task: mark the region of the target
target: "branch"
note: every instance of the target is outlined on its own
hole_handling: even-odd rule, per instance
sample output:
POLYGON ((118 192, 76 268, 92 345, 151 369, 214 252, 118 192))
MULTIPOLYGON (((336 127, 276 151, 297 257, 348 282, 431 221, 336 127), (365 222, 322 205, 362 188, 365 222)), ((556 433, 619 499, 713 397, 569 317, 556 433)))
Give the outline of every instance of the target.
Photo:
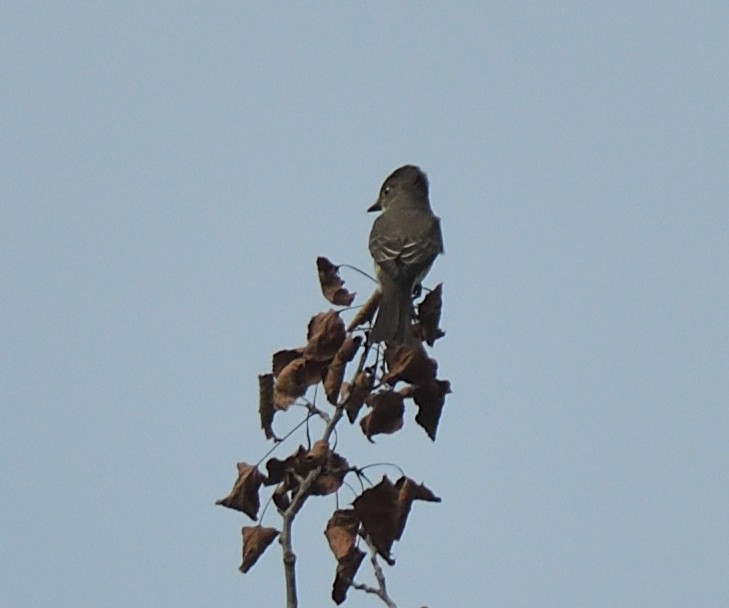
MULTIPOLYGON (((295 569, 296 556, 293 550, 292 539, 292 525, 297 514, 303 506, 312 485, 322 472, 323 466, 319 466, 308 473, 301 483, 289 506, 282 514, 283 524, 279 541, 282 547, 287 601, 287 608, 298 608, 298 603, 295 569)), ((348 401, 348 399, 337 405, 333 416, 328 419, 321 439, 328 443, 336 426, 341 419, 348 401)), ((360 358, 354 378, 362 371, 369 353, 369 345, 365 344, 364 351, 360 358)), ((395 604, 391 603, 389 608, 396 608, 395 604)), ((310 411, 310 416, 314 414, 310 411)))
POLYGON ((366 584, 350 581, 350 585, 354 588, 377 596, 390 608, 397 608, 396 604, 388 594, 386 588, 386 580, 382 569, 377 559, 377 550, 371 540, 367 535, 364 539, 371 553, 371 561, 376 578, 378 583, 378 587, 373 587, 366 584))
POLYGON ((304 503, 311 486, 321 472, 321 467, 317 467, 308 474, 301 484, 290 505, 283 514, 283 529, 279 541, 282 546, 287 599, 287 608, 297 608, 298 604, 295 571, 296 554, 293 551, 291 534, 293 521, 304 503))

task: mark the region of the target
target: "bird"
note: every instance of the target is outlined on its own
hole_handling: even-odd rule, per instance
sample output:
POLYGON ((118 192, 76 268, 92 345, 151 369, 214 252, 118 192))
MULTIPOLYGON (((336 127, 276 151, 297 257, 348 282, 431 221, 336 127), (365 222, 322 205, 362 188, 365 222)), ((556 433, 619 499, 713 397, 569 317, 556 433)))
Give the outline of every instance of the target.
POLYGON ((381 212, 373 223, 369 238, 369 250, 374 261, 376 276, 380 286, 381 296, 378 312, 368 338, 370 344, 377 343, 419 345, 420 341, 412 333, 412 300, 414 293, 419 292, 420 285, 438 255, 444 253, 443 241, 440 220, 432 211, 429 199, 429 184, 426 174, 416 165, 405 165, 393 171, 383 182, 376 202, 368 208, 368 212, 381 212))

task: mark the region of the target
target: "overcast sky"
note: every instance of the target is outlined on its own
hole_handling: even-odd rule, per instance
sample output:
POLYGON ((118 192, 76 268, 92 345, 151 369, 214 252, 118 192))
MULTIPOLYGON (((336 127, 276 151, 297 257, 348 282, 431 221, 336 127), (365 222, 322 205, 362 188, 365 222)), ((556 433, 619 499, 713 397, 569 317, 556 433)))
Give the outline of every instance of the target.
MULTIPOLYGON (((14 2, 4 7, 0 21, 0 282, 1 606, 14 607, 278 607, 285 603, 279 546, 275 543, 248 575, 239 574, 242 514, 213 505, 232 487, 236 461, 256 462, 269 448, 258 425, 256 375, 268 370, 272 351, 303 344, 309 317, 328 308, 318 289, 315 256, 370 269, 366 240, 373 216, 366 214, 385 176, 402 163, 417 163, 430 175, 432 207, 442 219, 446 254, 437 261, 428 282, 444 282, 443 338, 432 351, 452 388, 434 444, 408 414, 404 430, 369 445, 357 426, 340 429, 338 449, 357 465, 393 461, 444 499, 441 504, 416 503, 387 580, 399 608, 466 606, 497 608, 715 608, 729 604, 729 8, 727 2, 299 2, 14 2)), ((295 528, 301 606, 327 606, 335 564, 322 534, 334 497, 308 503, 295 528)), ((343 271, 348 287, 366 297, 373 284, 353 271, 343 271)), ((350 607, 381 606, 373 597, 350 591, 350 607)), ((276 418, 282 432, 302 419, 301 410, 276 418)), ((297 436, 275 453, 282 458, 306 438, 297 436)), ((262 523, 279 528, 279 516, 270 508, 262 523)), ((382 466, 372 478, 398 472, 382 466)), ((344 487, 340 505, 355 497, 344 487)))

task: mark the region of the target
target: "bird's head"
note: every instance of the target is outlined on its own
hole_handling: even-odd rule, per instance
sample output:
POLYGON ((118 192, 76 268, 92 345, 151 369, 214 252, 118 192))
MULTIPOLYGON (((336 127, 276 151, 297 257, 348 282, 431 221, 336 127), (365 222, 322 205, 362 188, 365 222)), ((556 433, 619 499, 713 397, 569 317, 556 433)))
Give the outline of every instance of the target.
POLYGON ((382 186, 377 201, 366 211, 385 211, 395 201, 428 201, 428 182, 426 174, 418 167, 413 165, 406 165, 397 169, 386 178, 382 186))

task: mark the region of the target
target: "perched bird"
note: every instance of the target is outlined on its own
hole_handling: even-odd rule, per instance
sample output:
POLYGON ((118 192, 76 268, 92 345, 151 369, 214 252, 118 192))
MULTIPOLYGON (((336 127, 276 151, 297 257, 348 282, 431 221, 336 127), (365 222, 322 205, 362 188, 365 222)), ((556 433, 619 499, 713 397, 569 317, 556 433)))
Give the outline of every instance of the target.
POLYGON ((376 273, 382 294, 376 319, 369 336, 369 343, 379 342, 415 344, 419 342, 411 331, 413 294, 431 267, 438 254, 443 253, 443 242, 439 218, 434 215, 431 209, 428 194, 428 181, 426 175, 416 166, 406 165, 397 169, 385 179, 377 200, 367 211, 382 211, 374 221, 369 238, 369 250, 374 260, 376 273))

